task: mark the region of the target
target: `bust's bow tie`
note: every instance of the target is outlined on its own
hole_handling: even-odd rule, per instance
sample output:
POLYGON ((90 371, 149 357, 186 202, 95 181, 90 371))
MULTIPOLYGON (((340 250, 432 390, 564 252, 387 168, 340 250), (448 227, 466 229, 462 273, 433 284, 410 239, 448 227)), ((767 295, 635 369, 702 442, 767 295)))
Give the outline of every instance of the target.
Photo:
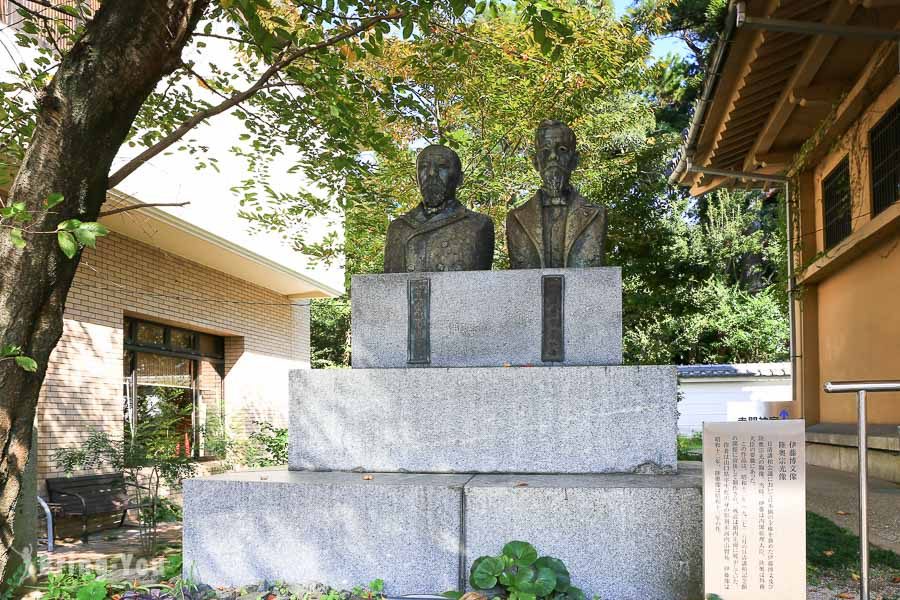
POLYGON ((542 206, 566 206, 567 204, 565 197, 548 197, 545 193, 542 196, 542 206))

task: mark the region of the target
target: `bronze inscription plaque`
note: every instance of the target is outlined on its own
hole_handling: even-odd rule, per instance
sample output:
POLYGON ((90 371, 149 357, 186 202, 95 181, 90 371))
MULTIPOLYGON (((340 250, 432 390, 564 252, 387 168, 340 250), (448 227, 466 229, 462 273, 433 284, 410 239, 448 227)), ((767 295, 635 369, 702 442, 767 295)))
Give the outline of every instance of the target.
POLYGON ((547 275, 542 277, 542 362, 561 362, 565 360, 564 351, 564 277, 560 275, 547 275))
POLYGON ((408 364, 430 364, 430 279, 415 279, 409 281, 407 286, 408 306, 408 364))

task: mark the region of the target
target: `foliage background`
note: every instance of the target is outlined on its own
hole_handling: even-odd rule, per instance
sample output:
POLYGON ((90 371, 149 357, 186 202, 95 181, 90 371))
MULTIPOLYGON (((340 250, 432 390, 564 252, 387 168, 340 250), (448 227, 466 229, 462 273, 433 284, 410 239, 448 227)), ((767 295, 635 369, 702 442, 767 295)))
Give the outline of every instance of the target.
MULTIPOLYGON (((775 361, 787 358, 788 335, 783 197, 775 191, 722 190, 696 199, 666 184, 670 161, 680 143, 725 6, 720 0, 644 0, 619 19, 607 3, 553 2, 570 39, 551 57, 542 52, 541 30, 526 35, 513 9, 434 25, 427 36, 387 40, 380 56, 368 58, 361 71, 391 79, 397 91, 391 101, 371 107, 366 117, 388 136, 386 146, 368 154, 365 167, 347 179, 340 193, 345 210, 345 238, 314 246, 298 245, 321 260, 345 259, 348 274, 381 272, 384 238, 389 221, 418 203, 414 172, 415 150, 430 142, 446 143, 462 157, 466 179, 458 195, 468 207, 492 216, 497 230, 494 269, 507 268, 504 225, 507 210, 527 199, 539 183, 529 161, 534 129, 540 118, 556 118, 570 122, 578 137, 582 162, 572 181, 589 200, 607 205, 610 216, 608 263, 623 267, 624 346, 626 363, 705 363, 775 361), (677 36, 693 51, 685 56, 652 57, 651 38, 677 36)), ((349 297, 313 302, 313 362, 316 367, 348 366, 351 354, 349 297)), ((288 220, 284 207, 268 204, 267 216, 283 226, 288 220)))

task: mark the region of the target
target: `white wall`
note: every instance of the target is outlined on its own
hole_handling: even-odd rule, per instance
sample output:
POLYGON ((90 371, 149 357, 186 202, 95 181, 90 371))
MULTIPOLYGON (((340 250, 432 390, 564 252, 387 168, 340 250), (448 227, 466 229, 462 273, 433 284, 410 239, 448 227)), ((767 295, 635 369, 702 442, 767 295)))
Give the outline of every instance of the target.
POLYGON ((791 401, 791 383, 789 377, 756 378, 684 378, 679 380, 679 389, 684 397, 678 405, 679 412, 678 429, 680 434, 688 435, 692 433, 702 431, 704 421, 716 422, 736 421, 743 417, 759 417, 772 416, 766 403, 791 401))

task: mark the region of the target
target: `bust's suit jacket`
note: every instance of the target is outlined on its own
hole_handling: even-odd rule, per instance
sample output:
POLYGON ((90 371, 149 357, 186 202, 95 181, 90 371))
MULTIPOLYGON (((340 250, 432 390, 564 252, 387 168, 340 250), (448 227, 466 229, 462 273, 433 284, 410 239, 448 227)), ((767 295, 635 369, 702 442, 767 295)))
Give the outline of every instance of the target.
POLYGON ((540 190, 527 202, 510 211, 506 221, 506 232, 511 269, 559 267, 566 268, 600 267, 604 265, 604 259, 607 225, 607 216, 605 207, 588 203, 574 188, 570 193, 566 218, 564 264, 560 265, 544 265, 543 209, 540 190))
POLYGON ((490 217, 467 209, 457 201, 440 213, 428 218, 421 205, 390 223, 386 239, 384 273, 438 271, 490 270, 494 252, 494 227, 490 217))

